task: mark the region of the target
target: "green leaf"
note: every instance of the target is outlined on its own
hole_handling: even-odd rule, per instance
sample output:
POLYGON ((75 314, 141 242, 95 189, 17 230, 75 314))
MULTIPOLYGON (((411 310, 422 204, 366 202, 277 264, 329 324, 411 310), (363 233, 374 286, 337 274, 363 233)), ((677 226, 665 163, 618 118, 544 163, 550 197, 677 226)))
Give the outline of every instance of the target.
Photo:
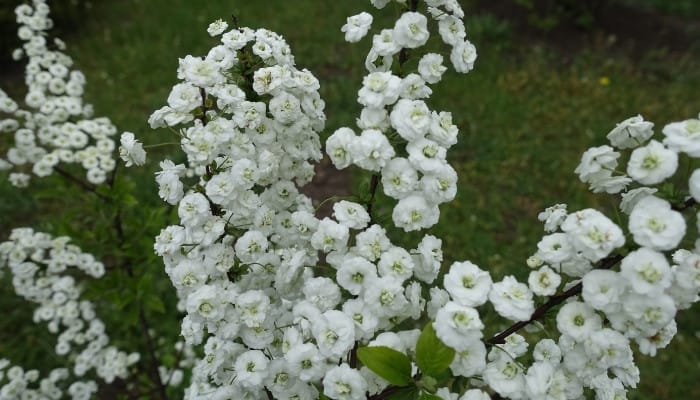
POLYGON ((416 363, 424 375, 435 377, 439 376, 443 372, 448 369, 455 356, 455 351, 451 348, 445 345, 436 335, 436 333, 431 323, 428 323, 418 339, 416 349, 416 363))
POLYGON ((372 371, 392 384, 398 386, 407 386, 411 379, 411 365, 410 361, 406 355, 388 347, 380 346, 375 347, 362 347, 357 350, 357 355, 360 361, 372 371))
POLYGON ((442 398, 438 396, 429 393, 423 392, 420 395, 419 400, 442 400, 442 398))
POLYGON ((165 313, 166 309, 164 304, 160 297, 159 297, 155 295, 150 295, 145 298, 146 306, 149 310, 159 313, 165 313))

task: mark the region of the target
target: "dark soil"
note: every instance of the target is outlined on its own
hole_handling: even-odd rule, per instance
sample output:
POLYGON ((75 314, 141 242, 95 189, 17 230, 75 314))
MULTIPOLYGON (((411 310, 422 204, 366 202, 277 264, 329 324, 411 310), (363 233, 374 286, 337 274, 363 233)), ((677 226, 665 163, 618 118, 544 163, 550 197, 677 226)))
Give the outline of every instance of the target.
POLYGON ((588 1, 597 5, 586 10, 591 21, 583 25, 577 19, 581 14, 559 14, 555 16, 556 26, 549 28, 544 28, 533 22, 533 18, 546 16, 546 10, 539 9, 529 10, 510 1, 475 0, 475 4, 472 8, 473 13, 489 13, 509 23, 512 28, 512 39, 519 44, 541 44, 559 51, 564 55, 572 55, 594 44, 604 41, 611 50, 623 53, 633 57, 642 55, 652 49, 662 49, 675 53, 686 53, 700 49, 700 21, 680 15, 666 15, 656 12, 630 6, 621 2, 608 0, 588 1))

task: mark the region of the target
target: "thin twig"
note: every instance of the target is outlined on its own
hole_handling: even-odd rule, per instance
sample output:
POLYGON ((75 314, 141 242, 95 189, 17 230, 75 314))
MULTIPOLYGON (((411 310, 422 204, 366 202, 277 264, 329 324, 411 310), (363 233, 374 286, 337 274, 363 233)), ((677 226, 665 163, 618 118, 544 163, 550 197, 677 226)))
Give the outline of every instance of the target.
POLYGON ((95 186, 80 179, 74 176, 67 171, 61 168, 62 167, 55 166, 54 169, 59 175, 83 189, 94 194, 99 197, 99 198, 108 202, 112 202, 113 199, 98 192, 95 186))
MULTIPOLYGON (((581 293, 583 285, 580 281, 579 283, 569 289, 561 294, 550 297, 548 301, 537 308, 529 319, 525 321, 521 321, 514 324, 507 329, 496 335, 484 341, 488 345, 493 345, 505 343, 506 338, 524 327, 540 319, 551 309, 565 301, 567 299, 581 293)), ((623 256, 619 254, 616 254, 603 259, 599 262, 597 269, 609 269, 622 260, 623 256)))
POLYGON ((698 204, 696 200, 692 197, 691 197, 684 202, 680 204, 672 204, 671 208, 676 211, 680 212, 685 210, 698 204))

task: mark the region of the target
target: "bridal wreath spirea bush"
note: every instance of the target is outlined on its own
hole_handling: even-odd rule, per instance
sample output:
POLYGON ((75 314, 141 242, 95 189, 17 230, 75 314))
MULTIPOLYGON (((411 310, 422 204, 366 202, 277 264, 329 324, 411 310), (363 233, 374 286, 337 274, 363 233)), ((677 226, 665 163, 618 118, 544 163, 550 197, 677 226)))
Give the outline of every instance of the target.
MULTIPOLYGON (((153 244, 177 293, 185 348, 195 359, 185 379, 172 380, 172 371, 160 364, 160 386, 181 384, 185 399, 327 399, 342 400, 417 399, 482 400, 494 398, 548 400, 621 400, 640 380, 633 349, 653 357, 676 334, 675 314, 697 302, 700 289, 700 242, 696 243, 700 189, 700 169, 685 177, 678 167, 685 159, 700 157, 700 119, 668 123, 654 140, 654 124, 637 115, 620 123, 608 134, 609 144, 586 150, 575 173, 594 191, 615 195, 622 213, 613 220, 597 209, 571 210, 559 203, 538 214, 544 232, 526 263, 531 270, 526 283, 511 276, 493 277, 487 268, 466 260, 444 265, 441 239, 429 234, 406 248, 390 241, 387 228, 418 232, 439 222, 440 205, 455 199, 458 176, 447 160, 447 151, 460 137, 450 111, 431 110, 427 102, 448 67, 465 74, 473 69, 477 51, 467 38, 463 10, 456 0, 370 0, 375 9, 392 7, 401 11, 393 26, 372 28, 373 16, 366 11, 348 18, 341 31, 349 43, 373 34, 365 65, 368 74, 358 83, 357 100, 362 107, 356 126, 336 129, 321 146, 326 105, 319 95, 320 83, 309 70, 297 68, 290 48, 281 35, 265 29, 238 28, 218 19, 206 29, 216 43, 205 55, 182 57, 166 104, 149 117, 151 128, 168 128, 177 135, 182 152, 160 162, 156 178, 160 198, 177 210, 177 221, 161 230, 153 244), (334 201, 331 217, 320 217, 311 199, 298 189, 311 180, 324 152, 338 169, 354 166, 371 174, 368 194, 334 201), (372 205, 379 190, 395 201, 388 225, 379 224, 372 205), (511 327, 490 337, 482 316, 493 309, 511 327), (422 51, 426 43, 444 53, 422 51)), ((14 169, 31 162, 35 176, 47 176, 58 162, 81 162, 93 184, 100 184, 112 168, 115 128, 105 119, 89 120, 81 99, 83 79, 79 72, 69 72, 70 58, 45 47, 47 29, 51 26, 45 1, 35 0, 33 6, 21 6, 16 10, 29 61, 27 69, 27 112, 6 96, 2 97, 2 130, 16 135, 3 167, 14 169)), ((76 267, 95 277, 104 273, 100 262, 61 239, 21 228, 0 246, 1 263, 10 269, 17 294, 40 305, 34 317, 60 336, 55 351, 73 363, 76 377, 95 370, 97 381, 128 380, 139 357, 111 347, 91 303, 80 300, 80 286, 65 268, 76 267)), ((69 370, 57 369, 39 383, 39 373, 0 363, 1 398, 87 398, 98 390, 95 381, 68 383, 69 370)), ((133 133, 121 135, 118 153, 126 166, 145 164, 146 152, 133 133)), ((12 180, 21 187, 29 176, 14 174, 12 180)))

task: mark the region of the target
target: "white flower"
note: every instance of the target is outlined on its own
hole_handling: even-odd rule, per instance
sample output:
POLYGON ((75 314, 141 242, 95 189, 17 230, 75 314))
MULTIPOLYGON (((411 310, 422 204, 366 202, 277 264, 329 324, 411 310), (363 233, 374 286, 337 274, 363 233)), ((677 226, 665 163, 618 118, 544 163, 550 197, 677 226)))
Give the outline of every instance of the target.
POLYGON ((700 157, 700 119, 690 119, 681 122, 677 122, 666 125, 662 131, 665 136, 664 143, 668 148, 677 152, 685 152, 691 157, 700 157))
POLYGON ((372 49, 380 56, 391 56, 399 52, 401 48, 394 40, 394 33, 393 29, 383 29, 380 33, 373 36, 373 40, 372 49))
POLYGON ((409 303, 405 296, 402 282, 392 277, 382 277, 375 280, 369 281, 365 281, 364 300, 367 305, 379 316, 392 317, 400 314, 409 303))
POLYGON ((427 41, 429 36, 429 32, 427 28, 427 19, 423 14, 415 12, 405 12, 396 22, 393 31, 393 38, 398 45, 405 48, 416 48, 424 45, 427 41))
POLYGON ((454 46, 465 40, 466 34, 464 24, 462 20, 452 15, 448 15, 438 21, 439 33, 443 41, 447 44, 454 46))
POLYGON ((327 365, 318 348, 311 343, 305 343, 300 345, 294 346, 286 353, 285 358, 289 363, 292 370, 297 372, 301 380, 306 382, 316 380, 324 376, 327 365))
POLYGON ((225 82, 225 78, 221 73, 215 63, 201 59, 200 57, 195 57, 188 55, 183 59, 179 59, 178 78, 186 80, 194 85, 202 88, 214 86, 225 82))
POLYGON ((700 202, 700 169, 694 170, 689 179, 689 183, 688 183, 690 195, 692 196, 695 201, 700 202))
POLYGON ((538 270, 530 272, 528 279, 528 284, 533 293, 539 296, 550 296, 554 295, 561 282, 561 276, 555 272, 549 266, 545 265, 538 270))
POLYGON ((211 37, 217 36, 223 33, 228 27, 228 23, 222 20, 223 19, 218 19, 210 24, 207 29, 207 31, 211 37))
POLYGON ((629 215, 638 202, 642 199, 648 196, 652 195, 659 190, 655 188, 640 187, 626 192, 622 194, 622 200, 620 203, 620 210, 629 215))
POLYGON ((366 340, 374 336, 376 330, 379 322, 378 318, 367 306, 361 299, 352 299, 343 303, 342 311, 352 319, 355 325, 355 337, 358 339, 364 339, 366 340))
POLYGON ((430 204, 421 196, 415 195, 411 195, 400 200, 394 208, 392 215, 392 219, 395 225, 407 232, 428 228, 434 225, 438 222, 440 213, 437 205, 430 204))
POLYGON ((544 222, 544 230, 547 232, 553 232, 557 230, 561 224, 566 218, 568 214, 566 204, 557 204, 547 208, 543 211, 538 214, 538 220, 544 222))
POLYGON ((686 225, 685 220, 680 213, 671 209, 671 205, 665 200, 652 196, 647 196, 638 202, 630 214, 629 223, 629 229, 633 236, 636 243, 642 246, 661 251, 673 249, 679 244, 686 232, 686 225))
POLYGON ((559 311, 556 318, 557 328, 561 333, 569 336, 580 342, 586 339, 594 332, 602 327, 602 320, 592 307, 585 303, 576 301, 572 301, 564 305, 559 311))
POLYGON ((356 140, 350 144, 353 156, 353 162, 360 167, 372 171, 378 171, 382 169, 390 159, 394 158, 395 152, 387 138, 381 131, 373 129, 364 130, 356 140))
POLYGON ((457 190, 457 173, 449 164, 445 163, 436 170, 425 174, 424 174, 419 183, 427 200, 433 203, 443 203, 451 201, 455 198, 457 190))
POLYGON ((563 232, 567 233, 570 242, 577 251, 581 252, 583 257, 593 262, 595 262, 609 255, 613 250, 622 246, 625 240, 622 230, 614 223, 604 215, 598 211, 593 209, 586 209, 570 214, 566 219, 561 226, 563 232))
POLYGON ((400 98, 412 100, 428 98, 432 93, 432 89, 426 85, 426 81, 419 75, 415 73, 410 73, 403 78, 401 83, 400 98))
POLYGON ((372 23, 373 19, 372 15, 366 12, 361 13, 347 18, 347 23, 341 27, 341 32, 345 32, 345 40, 352 43, 360 41, 367 33, 372 23))
POLYGON ((353 347, 355 339, 355 324, 351 318, 343 312, 336 310, 329 310, 324 312, 321 319, 312 322, 312 332, 321 353, 325 356, 331 359, 338 359, 345 355, 353 347))
POLYGON ((663 328, 655 335, 648 337, 643 337, 635 339, 639 346, 639 351, 643 354, 653 357, 655 356, 658 349, 665 348, 671 341, 677 332, 677 324, 673 319, 668 325, 663 328))
POLYGON ((275 120, 283 124, 288 125, 293 123, 298 120, 301 114, 301 104, 298 98, 295 96, 286 92, 283 92, 270 99, 269 104, 269 111, 275 120))
POLYGON ((488 363, 482 375, 485 382, 495 391, 501 396, 505 398, 516 399, 520 399, 524 397, 525 393, 525 381, 522 368, 518 362, 508 357, 498 357, 495 361, 488 363))
POLYGON ((402 138, 408 141, 414 141, 422 138, 427 134, 431 124, 431 113, 424 101, 418 100, 401 99, 395 105, 390 115, 391 123, 402 138))
POLYGON ((623 304, 623 310, 630 320, 643 336, 651 336, 655 334, 673 320, 677 310, 672 298, 665 294, 656 294, 655 296, 641 295, 629 291, 621 300, 623 304))
POLYGON ((381 179, 383 190, 386 195, 395 199, 401 199, 406 197, 414 191, 418 183, 418 174, 416 170, 406 158, 396 157, 389 161, 382 170, 381 179))
POLYGON ((387 109, 383 108, 365 107, 361 110, 360 118, 356 119, 357 126, 362 130, 371 129, 376 129, 382 131, 386 131, 390 126, 387 109))
POLYGON ((262 387, 262 381, 266 378, 268 370, 267 369, 269 361, 262 351, 258 350, 251 350, 242 354, 237 357, 234 366, 236 373, 238 382, 245 387, 254 388, 262 387))
POLYGON ((328 218, 325 218, 319 222, 316 232, 311 236, 311 246, 315 249, 320 250, 327 253, 333 250, 344 250, 347 246, 347 242, 349 238, 349 230, 347 226, 338 223, 328 218))
POLYGON ((525 386, 527 398, 532 399, 555 400, 563 400, 567 399, 566 387, 568 384, 568 380, 563 371, 558 365, 547 362, 537 361, 529 368, 525 377, 525 386))
POLYGON ((629 345, 629 340, 621 333, 609 328, 603 328, 591 333, 585 342, 585 351, 592 361, 602 368, 619 367, 623 367, 632 360, 632 351, 629 345))
POLYGON ((270 298, 263 292, 259 290, 251 290, 243 293, 237 297, 235 306, 240 312, 240 318, 245 325, 249 327, 260 327, 267 317, 267 313, 270 307, 270 298))
POLYGON ((390 248, 391 243, 386 235, 386 230, 380 226, 375 224, 355 236, 355 245, 352 249, 354 252, 370 261, 374 261, 378 260, 382 253, 390 248))
POLYGON ((343 201, 338 202, 333 205, 333 215, 339 223, 353 229, 361 229, 367 226, 370 220, 370 216, 369 215, 363 206, 357 203, 341 200, 343 201))
POLYGON ((357 139, 357 137, 351 129, 343 127, 335 131, 326 141, 326 152, 337 169, 343 169, 352 164, 353 160, 352 145, 357 139))
POLYGON ((268 249, 269 243, 266 235, 259 231, 249 230, 238 239, 235 245, 236 256, 244 263, 251 263, 256 262, 258 257, 259 257, 268 249))
POLYGON ((428 83, 433 84, 438 82, 441 80, 443 73, 448 69, 443 64, 443 58, 440 54, 433 53, 426 54, 419 60, 418 71, 423 79, 428 83))
POLYGON ((470 41, 464 40, 466 41, 460 41, 455 44, 450 55, 450 59, 456 71, 460 73, 467 73, 473 69, 477 56, 476 48, 470 41))
POLYGON ((174 85, 167 99, 168 105, 174 110, 178 112, 187 113, 202 105, 202 98, 199 89, 189 83, 180 83, 175 85, 174 85))
POLYGON ((539 341, 535 346, 533 350, 533 357, 535 361, 544 361, 553 363, 557 364, 561 361, 562 353, 561 349, 553 339, 546 338, 539 341))
POLYGON ((466 349, 470 342, 481 339, 484 326, 481 321, 477 310, 473 308, 460 305, 454 302, 449 302, 437 312, 435 321, 433 325, 435 329, 437 337, 448 346, 458 351, 466 349))
POLYGON ((631 178, 645 185, 653 185, 661 182, 674 174, 678 166, 678 155, 675 151, 667 149, 659 142, 652 140, 647 146, 635 149, 632 153, 627 168, 627 172, 631 178))
POLYGON ((178 208, 178 214, 181 222, 186 228, 199 225, 205 221, 211 215, 209 203, 205 196, 200 193, 188 193, 180 202, 178 208))
POLYGON ((139 166, 145 164, 146 154, 143 148, 143 146, 140 142, 136 140, 134 134, 130 132, 124 132, 121 136, 120 141, 121 145, 119 148, 119 153, 122 160, 125 161, 125 165, 129 167, 135 164, 139 166))
POLYGON ((403 282, 404 281, 412 276, 414 264, 410 254, 404 249, 400 247, 392 247, 382 254, 377 266, 380 276, 391 276, 403 282))
POLYGON ((549 235, 544 236, 537 245, 538 249, 536 256, 544 262, 551 264, 558 264, 570 258, 573 254, 573 249, 566 234, 562 233, 554 233, 549 235))
POLYGON ((416 140, 410 141, 405 148, 409 155, 408 159, 416 168, 422 172, 427 173, 435 172, 444 169, 447 150, 434 141, 424 138, 420 138, 416 140))
POLYGON ((487 393, 481 390, 477 389, 469 389, 458 399, 461 400, 490 400, 491 396, 487 393))
POLYGON ((339 366, 335 366, 328 371, 323 379, 324 394, 331 399, 338 400, 361 400, 365 399, 365 394, 368 388, 367 383, 360 373, 356 370, 344 363, 339 366))
POLYGON ((654 124, 648 121, 644 121, 642 116, 638 115, 627 119, 617 124, 616 126, 607 136, 613 146, 620 149, 634 148, 642 144, 653 135, 653 128, 654 124))
POLYGON ((525 321, 530 318, 535 309, 533 299, 533 295, 527 285, 519 282, 512 276, 507 276, 500 282, 494 283, 489 294, 489 299, 493 304, 497 313, 505 318, 516 321, 525 321))
POLYGON ((460 350, 456 351, 455 357, 450 365, 450 369, 454 375, 469 377, 481 374, 486 366, 486 348, 483 342, 479 339, 462 342, 460 350))
POLYGON ((617 311, 621 306, 620 299, 626 288, 626 282, 618 272, 607 270, 592 270, 584 276, 582 282, 583 286, 582 291, 582 296, 585 302, 594 308, 606 312, 617 311))
POLYGON ((643 247, 635 251, 631 252, 622 260, 620 269, 622 277, 628 280, 630 287, 637 293, 645 295, 653 295, 662 292, 671 285, 672 276, 670 267, 666 258, 663 254, 647 248, 643 247))
POLYGON ((401 78, 391 74, 390 72, 372 72, 363 78, 363 86, 358 92, 358 102, 367 107, 374 107, 378 108, 393 104, 397 101, 400 92, 401 78))
POLYGON ((359 295, 366 280, 372 280, 377 278, 377 269, 374 264, 361 257, 353 256, 345 258, 342 263, 336 274, 336 279, 339 285, 354 295, 359 295))
POLYGON ((492 280, 490 274, 469 261, 463 262, 456 262, 452 264, 449 271, 444 277, 443 286, 447 290, 454 301, 463 306, 476 307, 485 303, 492 285, 492 280))
POLYGON ((324 277, 316 277, 312 278, 306 278, 302 291, 306 299, 320 311, 326 311, 334 308, 341 302, 341 293, 340 288, 336 285, 332 279, 324 277))
POLYGON ((617 160, 620 156, 620 152, 616 152, 610 146, 604 145, 605 146, 594 147, 589 149, 583 153, 580 163, 575 170, 575 171, 583 182, 589 182, 597 177, 597 175, 601 173, 609 173, 617 167, 617 160))

